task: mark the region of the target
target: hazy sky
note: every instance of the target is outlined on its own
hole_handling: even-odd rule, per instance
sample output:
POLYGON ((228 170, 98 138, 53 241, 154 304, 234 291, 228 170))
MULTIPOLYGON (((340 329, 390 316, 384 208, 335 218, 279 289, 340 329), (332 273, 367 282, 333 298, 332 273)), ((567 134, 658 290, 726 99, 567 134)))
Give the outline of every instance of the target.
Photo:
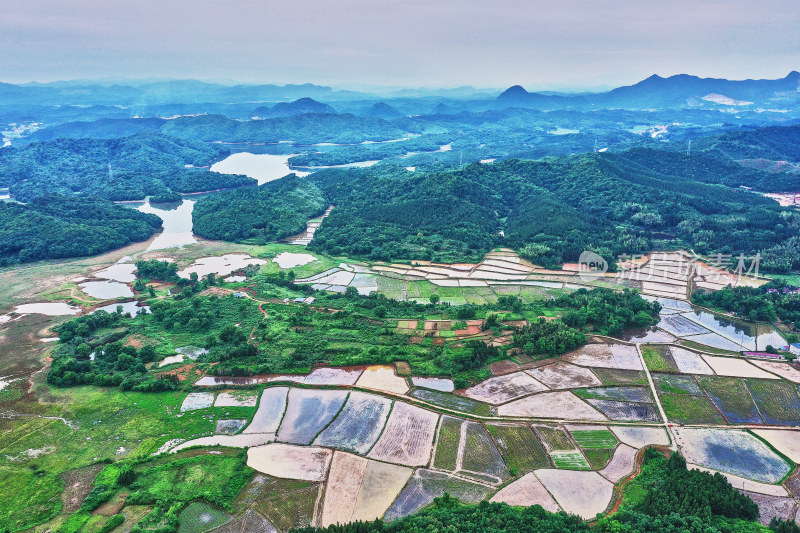
POLYGON ((503 87, 516 83, 532 88, 595 87, 633 83, 653 73, 668 75, 685 72, 705 76, 735 78, 777 78, 800 66, 800 0, 368 0, 282 1, 260 0, 1 0, 0 5, 0 81, 15 82, 114 76, 228 79, 249 82, 308 82, 352 86, 363 83, 386 85, 503 87))

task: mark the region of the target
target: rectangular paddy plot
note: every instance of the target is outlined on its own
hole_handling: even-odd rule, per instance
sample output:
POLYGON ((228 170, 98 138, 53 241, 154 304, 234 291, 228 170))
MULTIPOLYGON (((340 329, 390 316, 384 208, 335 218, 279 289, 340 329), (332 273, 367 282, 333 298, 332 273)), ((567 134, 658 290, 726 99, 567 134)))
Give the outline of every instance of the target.
POLYGON ((219 393, 214 404, 215 407, 255 407, 258 400, 257 394, 249 391, 227 391, 219 393))
POLYGON ((573 438, 581 448, 614 448, 618 442, 614 434, 608 429, 582 429, 580 430, 571 430, 570 432, 573 438))
POLYGON ((789 381, 796 383, 800 383, 800 371, 799 371, 788 363, 773 361, 767 361, 751 360, 752 363, 763 369, 779 376, 789 381))
POLYGON ((580 420, 607 420, 604 415, 581 400, 574 393, 567 391, 558 391, 536 394, 499 406, 497 410, 500 416, 510 416, 580 420))
POLYGON ((677 372, 678 368, 669 351, 669 348, 665 346, 646 346, 641 346, 642 355, 649 370, 659 372, 677 372))
POLYGON ((525 426, 499 425, 488 425, 489 433, 493 436, 497 446, 510 470, 513 475, 524 474, 540 468, 549 468, 550 462, 547 453, 542 443, 529 427, 525 426))
POLYGON ((207 408, 213 405, 215 397, 215 393, 196 392, 198 393, 189 393, 184 399, 180 408, 181 411, 187 411, 207 408))
POLYGON ((792 467, 766 444, 755 436, 743 430, 684 428, 675 428, 675 434, 677 443, 687 462, 764 483, 776 483, 789 473, 792 467))
POLYGON ((550 365, 526 371, 530 375, 551 389, 567 389, 598 386, 603 384, 592 371, 587 368, 582 367, 563 362, 557 362, 550 365))
POLYGON ((335 452, 331 465, 322 511, 321 524, 324 527, 335 524, 344 524, 359 520, 370 521, 381 517, 411 476, 413 470, 402 466, 386 464, 342 452, 335 452))
POLYGON ((560 469, 575 470, 590 470, 591 468, 587 460, 580 451, 576 450, 577 451, 556 451, 550 452, 551 459, 556 468, 560 469))
POLYGON ((447 493, 465 503, 475 504, 485 499, 493 489, 485 485, 471 482, 445 473, 422 469, 418 469, 414 475, 408 482, 405 487, 384 515, 385 521, 391 521, 413 513, 433 502, 434 498, 440 497, 447 493))
POLYGON ((698 379, 700 385, 728 422, 733 424, 746 423, 761 424, 762 420, 748 390, 741 379, 705 376, 698 379))
POLYGON ((690 375, 674 374, 656 374, 652 374, 656 390, 658 394, 673 394, 704 395, 694 376, 690 375))
POLYGON ((563 360, 580 366, 629 370, 643 370, 639 356, 635 346, 620 344, 589 344, 573 352, 571 352, 563 356, 563 360))
POLYGON ((397 465, 384 463, 377 461, 369 461, 364 476, 361 488, 356 503, 353 519, 357 521, 370 521, 382 516, 402 490, 413 473, 413 469, 397 465))
POLYGON ((704 355, 703 358, 716 374, 721 376, 772 379, 778 380, 778 377, 759 368, 751 364, 747 360, 730 357, 723 357, 704 355))
POLYGON ((491 405, 468 398, 449 393, 426 389, 416 389, 409 394, 413 397, 447 409, 483 416, 490 416, 493 414, 491 405))
POLYGON ((621 386, 617 387, 599 387, 576 390, 575 393, 579 396, 586 399, 591 398, 608 400, 625 401, 645 403, 651 403, 654 401, 648 388, 642 387, 621 386))
POLYGON ((358 496, 369 460, 359 456, 336 451, 332 460, 327 482, 320 526, 325 527, 334 524, 344 524, 352 522, 352 518, 358 496))
POLYGON ((796 426, 800 424, 800 394, 798 394, 798 385, 783 381, 747 379, 746 384, 757 405, 764 422, 768 424, 796 426))
POLYGON ((264 390, 261 396, 258 408, 249 426, 245 428, 244 433, 276 433, 285 411, 288 391, 288 387, 272 387, 264 390))
POLYGON ((509 471, 488 432, 482 425, 474 422, 465 422, 461 429, 462 439, 461 449, 462 455, 458 463, 459 471, 466 473, 473 477, 486 481, 499 484, 504 479, 509 477, 509 471))
POLYGON ((643 403, 596 399, 586 400, 611 420, 624 421, 645 421, 660 422, 661 418, 654 403, 643 403))
POLYGON ((661 394, 660 399, 666 415, 670 422, 686 424, 725 424, 725 420, 716 407, 707 396, 697 396, 669 394, 661 394))
POLYGON ((461 426, 465 421, 460 419, 444 415, 441 418, 438 435, 436 441, 436 448, 433 463, 433 467, 453 471, 457 470, 458 453, 459 453, 461 434, 461 426))
POLYGON ((660 427, 626 426, 610 426, 611 430, 620 441, 634 448, 639 449, 649 445, 661 445, 666 446, 670 444, 670 439, 665 429, 660 427))
POLYGON ((314 441, 316 445, 332 447, 355 452, 364 455, 370 450, 382 431, 391 408, 392 401, 386 398, 357 391, 353 391, 339 414, 319 435, 314 441))
POLYGON ((247 465, 258 471, 274 477, 314 481, 323 481, 327 476, 333 452, 329 449, 323 448, 277 443, 273 443, 248 449, 247 458, 247 465))
POLYGON ((755 433, 794 462, 800 464, 800 436, 796 431, 778 430, 754 430, 755 433))
POLYGON ((648 382, 644 371, 638 371, 598 368, 592 369, 596 376, 601 380, 603 385, 610 386, 638 385, 647 386, 648 382))
POLYGON ((669 346, 669 351, 680 373, 693 374, 714 375, 713 371, 698 353, 692 351, 684 348, 669 346))
MULTIPOLYGON (((271 477, 261 487, 261 491, 251 508, 268 518, 281 531, 287 531, 294 528, 309 526, 314 520, 321 489, 321 483, 271 477)), ((242 528, 241 532, 262 531, 262 529, 246 529, 242 528)), ((267 529, 265 533, 271 531, 267 529)))
POLYGON ((572 440, 569 435, 564 429, 547 426, 534 426, 533 428, 540 438, 547 450, 551 452, 555 450, 566 451, 576 451, 577 449, 575 444, 572 440))
POLYGON ((430 458, 434 435, 438 420, 438 415, 426 410, 400 402, 396 402, 393 408, 382 434, 368 456, 374 459, 411 466, 422 466, 427 464, 430 458))
POLYGON ((356 383, 356 386, 364 388, 387 392, 398 394, 405 394, 409 388, 405 378, 396 375, 394 367, 389 365, 374 365, 366 368, 356 383))
POLYGON ((702 326, 680 314, 670 314, 668 315, 662 315, 657 325, 660 328, 678 337, 711 333, 708 329, 702 326))
POLYGON ((348 393, 341 390, 317 390, 293 388, 289 390, 287 409, 277 434, 277 440, 297 444, 310 444, 319 433, 323 430, 339 411, 344 403, 348 393))
POLYGON ((495 405, 504 403, 526 395, 547 390, 548 388, 525 372, 514 373, 490 378, 466 390, 463 394, 470 398, 495 405))

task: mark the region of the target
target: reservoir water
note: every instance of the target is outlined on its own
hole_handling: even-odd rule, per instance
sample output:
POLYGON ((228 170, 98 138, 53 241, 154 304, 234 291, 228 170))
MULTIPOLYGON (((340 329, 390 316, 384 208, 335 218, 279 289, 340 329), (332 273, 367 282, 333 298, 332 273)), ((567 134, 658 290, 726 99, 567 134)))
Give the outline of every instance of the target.
POLYGON ((257 154, 248 152, 241 152, 233 154, 211 166, 210 171, 225 174, 240 174, 256 179, 259 185, 278 179, 292 173, 302 177, 308 175, 308 172, 302 172, 290 169, 288 161, 292 155, 257 154))

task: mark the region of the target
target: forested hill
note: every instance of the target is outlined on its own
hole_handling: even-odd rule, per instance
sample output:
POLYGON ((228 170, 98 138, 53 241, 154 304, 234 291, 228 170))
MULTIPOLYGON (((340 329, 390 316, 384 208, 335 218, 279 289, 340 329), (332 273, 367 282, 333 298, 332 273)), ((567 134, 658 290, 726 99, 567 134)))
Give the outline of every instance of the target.
MULTIPOLYGON (((324 142, 345 143, 359 143, 365 141, 382 141, 402 137, 407 131, 383 118, 374 116, 357 116, 346 113, 337 113, 328 106, 309 108, 303 101, 276 106, 277 110, 272 114, 274 108, 268 109, 269 119, 240 121, 214 114, 181 117, 168 120, 157 118, 113 118, 94 121, 78 121, 54 125, 35 132, 25 140, 39 141, 60 138, 89 138, 100 139, 121 136, 127 136, 142 132, 159 133, 192 141, 243 143, 276 143, 282 141, 292 141, 299 144, 311 144, 324 142)), ((253 113, 263 113, 258 108, 253 113)))
POLYGON ((194 192, 252 184, 256 181, 244 176, 218 174, 201 169, 187 169, 185 165, 206 166, 230 153, 226 148, 194 141, 189 141, 150 132, 143 132, 128 137, 107 139, 59 139, 0 149, 0 186, 7 186, 14 197, 23 201, 48 193, 89 195, 114 200, 127 200, 142 199, 147 195, 162 194, 170 189, 179 192, 194 192))
POLYGON ((702 138, 693 143, 693 149, 706 151, 715 155, 735 160, 752 159, 765 159, 773 161, 779 161, 800 162, 800 125, 786 127, 774 126, 745 131, 732 131, 716 136, 702 138))
POLYGON ((608 257, 672 246, 689 246, 699 252, 750 253, 774 247, 798 233, 800 215, 752 193, 662 174, 617 154, 586 154, 535 161, 509 160, 488 165, 472 164, 459 171, 428 174, 408 172, 402 169, 382 167, 320 172, 309 177, 336 207, 317 232, 311 246, 317 250, 376 259, 432 259, 438 261, 474 260, 496 245, 505 245, 520 249, 534 261, 551 264, 575 260, 583 249, 591 248, 608 257))
POLYGON ((379 118, 346 114, 324 114, 311 113, 271 118, 263 120, 238 121, 219 115, 206 115, 194 117, 182 117, 168 121, 161 128, 159 132, 187 139, 204 141, 276 143, 282 141, 293 141, 300 144, 310 144, 323 142, 346 143, 356 143, 368 140, 379 141, 402 137, 406 132, 387 121, 379 118))
POLYGON ((119 206, 103 200, 79 199, 72 197, 48 196, 38 198, 26 205, 16 203, 0 202, 0 265, 40 260, 94 255, 127 245, 133 242, 146 240, 161 228, 161 220, 155 216, 119 206))
MULTIPOLYGON (((735 188, 744 186, 763 192, 783 192, 800 190, 800 177, 789 173, 775 173, 744 166, 736 161, 723 157, 713 150, 705 151, 697 151, 689 155, 682 151, 670 151, 645 148, 636 148, 619 153, 619 158, 631 163, 631 170, 648 173, 652 173, 676 180, 689 180, 712 184, 720 184, 735 188)), ((800 145, 800 135, 798 135, 798 145, 800 145)))
POLYGON ((207 238, 258 243, 278 240, 302 232, 308 220, 323 213, 328 205, 321 191, 314 185, 292 174, 281 179, 266 183, 256 188, 244 188, 225 192, 200 199, 195 206, 193 213, 194 233, 207 238))

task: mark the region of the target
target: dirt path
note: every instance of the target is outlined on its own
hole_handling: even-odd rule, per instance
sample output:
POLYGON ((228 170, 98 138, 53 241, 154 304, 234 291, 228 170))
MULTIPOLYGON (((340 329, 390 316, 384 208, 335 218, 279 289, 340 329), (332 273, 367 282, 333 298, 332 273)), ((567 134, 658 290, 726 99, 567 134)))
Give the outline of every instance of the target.
MULTIPOLYGON (((669 449, 661 446, 649 446, 638 450, 635 461, 635 468, 633 472, 624 479, 622 481, 616 488, 614 504, 608 512, 603 516, 610 516, 617 512, 622 504, 625 487, 640 474, 645 451, 651 447, 660 451, 665 455, 670 451, 669 449)), ((596 521, 592 523, 596 524, 596 521)))

